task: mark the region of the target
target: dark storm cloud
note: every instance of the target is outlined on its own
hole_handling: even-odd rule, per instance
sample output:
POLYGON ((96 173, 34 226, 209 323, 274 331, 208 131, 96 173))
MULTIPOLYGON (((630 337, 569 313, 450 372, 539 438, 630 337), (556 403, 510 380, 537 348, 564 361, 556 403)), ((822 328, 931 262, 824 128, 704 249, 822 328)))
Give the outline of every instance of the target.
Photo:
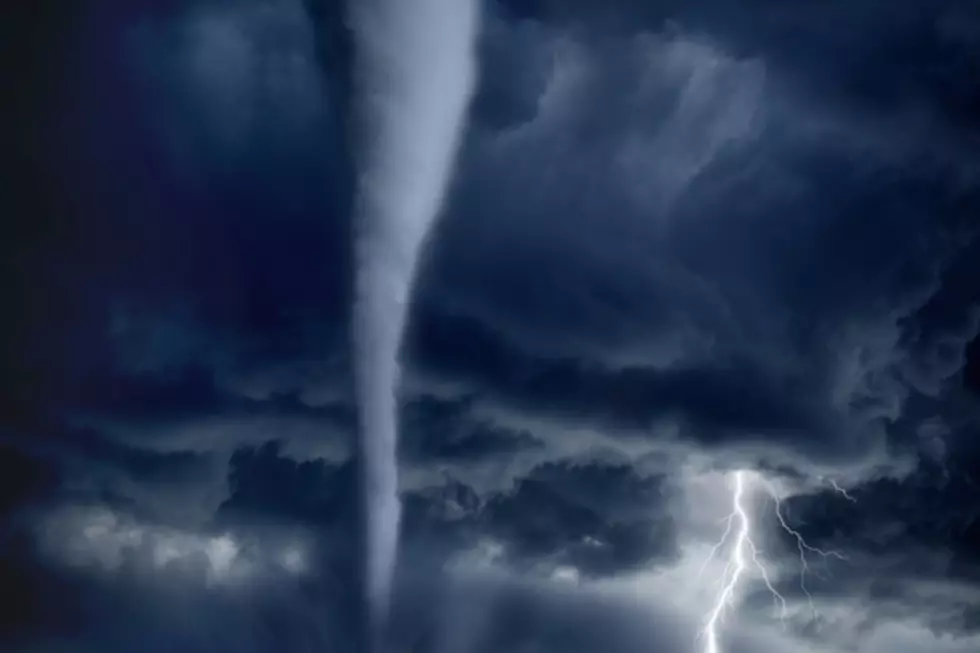
POLYGON ((425 394, 404 405, 402 424, 401 454, 403 458, 424 462, 429 461, 453 460, 472 461, 516 454, 543 448, 545 444, 526 430, 514 431, 473 415, 472 407, 475 402, 471 398, 441 399, 425 394))
MULTIPOLYGON (((121 651, 148 637, 202 652, 219 641, 259 652, 287 644, 346 646, 345 611, 350 611, 351 577, 353 465, 296 461, 282 454, 276 443, 241 450, 229 461, 229 496, 206 529, 187 534, 126 516, 130 506, 98 507, 75 495, 71 504, 41 518, 41 546, 28 544, 32 527, 20 526, 19 534, 5 529, 0 567, 10 591, 27 593, 17 610, 7 610, 10 637, 44 625, 45 639, 55 645, 69 637, 97 651, 121 651), (319 532, 308 568, 294 578, 257 574, 276 541, 311 531, 319 532), (225 637, 241 621, 251 622, 247 632, 225 637), (16 574, 17 568, 33 569, 29 579, 16 574), (223 548, 214 549, 218 537, 228 538, 223 548)), ((646 519, 644 507, 660 493, 660 479, 641 479, 628 467, 545 465, 509 493, 485 503, 463 484, 453 481, 407 495, 406 529, 423 528, 409 535, 405 555, 434 554, 436 544, 463 552, 488 533, 508 546, 510 563, 521 568, 540 556, 552 563, 579 564, 586 572, 603 573, 632 566, 666 551, 655 524, 646 519), (527 536, 541 537, 529 553, 527 536), (580 541, 584 534, 599 538, 591 544, 580 541), (433 546, 417 549, 422 540, 433 546)), ((519 631, 505 636, 529 643, 547 635, 543 624, 564 620, 566 599, 503 580, 484 587, 479 582, 466 591, 471 600, 490 609, 488 627, 466 635, 477 645, 492 646, 510 627, 500 630, 500 624, 519 617, 519 631), (521 615, 506 608, 516 601, 532 612, 521 615)), ((405 574, 413 600, 398 604, 400 611, 425 604, 431 607, 404 634, 416 651, 440 650, 449 625, 441 620, 453 601, 438 570, 424 578, 405 574), (418 598, 432 592, 434 603, 419 602, 418 598)), ((4 493, 23 506, 28 495, 41 496, 47 477, 36 464, 13 452, 9 463, 19 465, 23 473, 6 481, 4 493)), ((611 637, 618 631, 600 622, 580 624, 597 638, 611 637)), ((606 604, 596 598, 593 611, 606 604)), ((610 605, 609 615, 622 610, 610 605)))
MULTIPOLYGON (((349 586, 329 576, 272 583, 260 582, 245 588, 209 587, 202 583, 192 564, 170 567, 167 575, 148 582, 135 565, 108 578, 41 567, 34 561, 32 594, 21 601, 31 607, 30 624, 44 626, 44 640, 14 639, 17 644, 43 641, 46 650, 61 651, 80 646, 97 653, 120 653, 136 647, 150 651, 167 650, 174 645, 195 653, 227 648, 258 653, 277 650, 318 650, 325 646, 338 651, 351 650, 349 586)), ((422 653, 439 653, 465 646, 467 650, 497 650, 501 647, 547 651, 558 645, 574 651, 610 650, 624 652, 646 650, 654 637, 663 651, 685 651, 694 631, 685 620, 664 610, 593 594, 568 594, 507 578, 451 579, 439 574, 403 576, 398 590, 401 600, 395 602, 396 645, 422 653)), ((38 650, 27 644, 21 650, 38 650)))
MULTIPOLYGON (((159 473, 175 456, 159 456, 156 464, 130 458, 114 461, 162 484, 152 496, 121 497, 127 487, 92 454, 87 460, 51 460, 4 447, 0 451, 0 465, 5 472, 1 496, 5 520, 0 533, 0 574, 5 588, 0 633, 11 650, 31 650, 42 642, 56 650, 69 645, 102 652, 129 650, 143 639, 147 649, 179 645, 198 652, 231 645, 242 650, 264 651, 283 646, 343 646, 347 633, 343 616, 350 608, 349 548, 335 545, 350 541, 351 528, 336 526, 349 511, 347 497, 334 491, 339 476, 329 464, 303 465, 277 457, 274 444, 257 451, 242 450, 232 461, 228 482, 230 498, 205 522, 188 531, 165 521, 180 503, 201 500, 201 492, 192 497, 170 497, 170 511, 152 512, 152 504, 168 497, 167 483, 185 486, 189 481, 176 472, 163 479, 159 473), (337 537, 333 540, 313 541, 308 532, 319 524, 337 537), (309 466, 314 468, 314 483, 307 482, 309 466), (253 625, 246 634, 240 627, 245 621, 253 625), (86 477, 100 486, 84 484, 86 477), (17 508, 16 520, 8 508, 17 508)), ((93 449, 77 443, 73 449, 93 449)))
POLYGON ((94 504, 127 511, 137 516, 176 524, 193 523, 209 517, 225 492, 223 480, 225 460, 211 452, 175 449, 164 452, 126 443, 93 429, 49 423, 20 424, 0 436, 0 446, 3 450, 2 464, 9 469, 9 480, 17 497, 11 500, 11 509, 26 508, 25 519, 34 520, 38 513, 53 509, 62 504, 94 504))
MULTIPOLYGON (((506 549, 508 563, 526 569, 543 562, 548 570, 558 565, 570 565, 589 574, 604 574, 630 569, 654 560, 664 561, 676 553, 672 517, 663 510, 666 499, 663 478, 644 477, 628 466, 582 465, 550 463, 534 468, 526 478, 519 479, 512 489, 482 497, 460 481, 448 477, 429 486, 404 493, 407 547, 448 547, 463 551, 476 545, 481 537, 491 537, 506 549)), ((355 489, 352 463, 337 466, 320 461, 298 462, 282 454, 278 444, 270 443, 256 449, 241 449, 231 458, 229 475, 230 495, 217 512, 220 523, 255 520, 317 526, 339 541, 351 540, 354 515, 350 499, 355 489)))
MULTIPOLYGON (((897 635, 872 639, 881 623, 963 636, 976 631, 976 490, 980 244, 976 239, 978 12, 969 2, 801 3, 502 0, 489 3, 480 49, 482 75, 453 199, 431 244, 414 311, 404 407, 405 565, 434 571, 429 582, 403 570, 400 624, 405 645, 418 651, 525 650, 689 650, 695 625, 648 608, 536 587, 539 577, 570 569, 588 580, 674 565, 689 541, 671 497, 686 464, 730 467, 757 461, 774 475, 808 488, 814 472, 843 475, 857 504, 829 491, 786 500, 789 518, 815 545, 836 546, 850 557, 810 583, 816 602, 845 606, 854 630, 829 617, 792 624, 791 635, 871 650, 969 650, 967 644, 897 635), (490 568, 524 573, 534 581, 449 582, 434 570, 487 544, 502 547, 490 568), (623 445, 618 451, 669 451, 653 474, 630 459, 611 462, 574 438, 623 445)), ((16 653, 82 646, 96 653, 135 650, 346 650, 353 472, 346 447, 353 416, 347 384, 349 174, 343 121, 349 55, 339 2, 32 4, 0 22, 0 70, 19 83, 4 120, 0 244, 5 319, 1 321, 0 585, 7 589, 0 628, 16 653), (247 591, 209 582, 208 544, 226 532, 241 547, 239 563, 271 569, 247 591), (312 545, 305 575, 283 572, 276 556, 295 537, 312 545), (77 569, 63 548, 38 549, 38 534, 92 554, 95 563, 77 569), (173 567, 156 567, 153 555, 176 545, 184 551, 173 567)), ((793 650, 790 640, 755 639, 749 625, 730 650, 793 650)), ((792 570, 795 542, 780 538, 772 554, 792 570)), ((779 587, 794 600, 804 598, 790 573, 779 587)), ((759 594, 745 611, 762 614, 770 599, 759 594)))
POLYGON ((532 562, 539 558, 553 565, 568 564, 587 575, 615 573, 648 565, 655 560, 662 562, 675 554, 675 536, 672 518, 666 511, 661 478, 643 478, 629 466, 613 467, 596 464, 583 466, 549 463, 536 468, 525 478, 519 480, 511 493, 489 499, 483 515, 488 531, 513 549, 516 564, 523 565, 525 555, 532 562))
POLYGON ((39 41, 61 30, 74 55, 70 73, 54 64, 56 49, 37 43, 39 69, 32 83, 23 85, 26 125, 42 124, 18 130, 16 194, 7 195, 10 237, 4 239, 11 289, 3 367, 20 380, 6 400, 24 410, 37 399, 73 399, 91 374, 114 362, 118 316, 159 319, 183 312, 225 345, 244 342, 254 360, 295 356, 298 343, 309 338, 298 324, 316 321, 321 342, 335 340, 346 308, 344 186, 335 184, 338 158, 331 149, 330 117, 319 110, 318 71, 304 48, 303 32, 309 29, 298 6, 280 13, 255 5, 236 11, 214 7, 161 8, 113 3, 81 12, 85 19, 70 24, 52 20, 50 35, 36 19, 31 32, 39 41), (305 128, 325 145, 307 149, 305 128), (228 111, 250 115, 240 126, 228 111), (238 130, 223 141, 217 127, 238 130), (220 99, 211 93, 223 83, 220 99))
POLYGON ((813 95, 827 96, 840 103, 864 103, 880 108, 906 102, 932 105, 955 124, 965 126, 975 133, 975 106, 980 97, 968 80, 978 64, 978 54, 971 44, 980 30, 980 23, 974 6, 961 0, 941 0, 925 4, 911 0, 871 0, 858 6, 813 2, 792 6, 768 0, 754 0, 736 5, 719 0, 692 3, 679 0, 651 3, 629 0, 595 3, 584 0, 501 0, 495 3, 510 17, 579 27, 585 32, 585 26, 628 34, 645 31, 661 32, 665 25, 677 24, 693 32, 707 32, 738 54, 762 54, 775 66, 794 74, 813 95))
POLYGON ((351 501, 354 491, 354 469, 351 462, 336 466, 320 461, 298 462, 281 454, 279 443, 271 442, 256 449, 239 449, 229 461, 229 476, 230 496, 219 509, 219 517, 238 513, 249 514, 270 520, 285 519, 299 523, 332 525, 341 520, 343 528, 352 528, 354 506, 351 501))
MULTIPOLYGON (((879 448, 878 423, 895 418, 911 384, 934 386, 951 373, 970 329, 931 326, 917 358, 949 361, 911 377, 907 329, 896 326, 925 303, 945 262, 932 220, 961 195, 958 154, 911 117, 912 136, 886 146, 859 113, 829 101, 808 111, 784 86, 777 44, 762 38, 754 51, 733 46, 735 28, 768 13, 796 21, 760 2, 725 30, 688 38, 681 28, 659 37, 660 19, 647 9, 623 2, 603 13, 630 17, 631 30, 595 39, 561 31, 592 11, 581 3, 493 6, 483 42, 484 81, 475 110, 477 122, 453 205, 432 253, 417 321, 416 365, 477 382, 476 392, 501 396, 527 410, 636 431, 662 420, 677 420, 698 440, 714 443, 775 438, 791 450, 820 458, 869 453, 879 448)), ((272 132, 289 116, 265 100, 276 92, 268 79, 291 60, 308 67, 317 58, 333 73, 344 58, 344 33, 329 16, 314 15, 316 30, 302 23, 299 3, 268 17, 262 11, 125 12, 113 25, 132 25, 140 56, 128 67, 113 59, 130 41, 118 35, 82 69, 122 81, 123 94, 74 99, 73 114, 95 116, 96 134, 124 134, 104 172, 85 186, 133 188, 126 198, 94 199, 84 208, 99 219, 56 258, 78 273, 58 293, 45 292, 54 251, 20 269, 54 305, 42 313, 28 304, 26 319, 55 326, 57 312, 71 317, 47 337, 32 332, 14 356, 29 382, 15 393, 35 397, 49 384, 75 399, 104 360, 130 356, 124 315, 151 322, 181 306, 207 337, 187 354, 244 373, 342 350, 347 280, 342 152, 272 132), (207 80, 226 64, 228 92, 253 115, 235 140, 189 139, 197 172, 169 155, 166 135, 213 129, 197 118, 230 109, 212 100, 207 80), (129 108, 131 127, 110 129, 100 109, 112 100, 129 108), (164 162, 155 176, 129 180, 138 160, 164 162), (159 71, 162 83, 146 86, 146 71, 159 71), (89 242, 85 233, 112 234, 108 242, 89 242)), ((341 128, 327 101, 307 126, 334 144, 341 128)), ((903 12, 867 40, 900 34, 903 12)), ((715 26, 720 7, 700 17, 715 26)), ((78 156, 91 156, 95 145, 83 143, 78 156)), ((206 412, 209 388, 197 398, 206 412)))
POLYGON ((326 429, 330 427, 347 432, 351 427, 353 418, 349 403, 341 401, 311 406, 294 393, 274 393, 259 399, 248 397, 227 388, 218 387, 213 371, 193 366, 178 369, 171 373, 150 372, 139 375, 119 375, 102 379, 103 383, 89 389, 83 405, 92 414, 151 427, 155 425, 196 419, 217 418, 306 418, 321 424, 326 429))
POLYGON ((556 36, 552 26, 519 24, 504 34, 521 50, 523 32, 538 30, 549 79, 530 93, 516 85, 514 98, 535 97, 536 112, 507 126, 473 134, 456 204, 435 244, 414 329, 417 364, 470 381, 476 388, 525 410, 615 429, 644 431, 665 420, 678 420, 685 435, 711 444, 771 442, 816 461, 846 457, 880 464, 890 423, 903 417, 909 398, 939 395, 963 365, 965 344, 976 334, 975 253, 968 217, 977 197, 968 185, 976 177, 977 159, 919 113, 896 108, 886 120, 906 133, 894 138, 867 119, 866 108, 808 101, 766 57, 725 50, 726 40, 674 35, 580 42, 556 36))
POLYGON ((970 458, 951 461, 943 466, 927 465, 904 479, 883 479, 859 486, 850 492, 853 502, 833 492, 790 499, 786 507, 799 523, 801 532, 813 541, 842 546, 886 563, 908 551, 930 551, 941 560, 920 559, 922 569, 906 561, 903 568, 893 570, 891 577, 896 581, 906 575, 913 579, 921 575, 926 579, 935 574, 967 582, 980 578, 980 558, 977 554, 980 531, 980 512, 972 499, 980 482, 976 455, 970 458), (938 569, 930 567, 937 562, 942 566, 938 569))
MULTIPOLYGON (((508 346, 471 322, 445 320, 441 323, 420 327, 420 337, 435 340, 426 362, 450 374, 457 373, 464 378, 471 375, 487 390, 523 408, 570 420, 594 420, 597 426, 639 431, 653 427, 658 419, 671 417, 684 421, 689 435, 709 442, 714 438, 727 437, 723 429, 753 433, 766 430, 785 433, 786 439, 798 436, 806 426, 809 408, 802 399, 786 398, 775 379, 766 379, 766 370, 755 370, 749 365, 711 370, 659 370, 652 368, 609 369, 593 362, 570 359, 542 359, 508 346)), ((430 344, 423 340, 420 346, 424 348, 430 344)))

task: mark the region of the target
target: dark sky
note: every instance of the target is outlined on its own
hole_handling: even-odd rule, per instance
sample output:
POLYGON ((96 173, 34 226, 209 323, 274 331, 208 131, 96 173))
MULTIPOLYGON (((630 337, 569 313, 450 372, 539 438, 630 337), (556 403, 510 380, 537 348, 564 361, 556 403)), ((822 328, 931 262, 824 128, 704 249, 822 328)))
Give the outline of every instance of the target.
MULTIPOLYGON (((420 271, 406 343, 400 454, 405 512, 393 630, 395 650, 429 653, 700 651, 697 631, 716 596, 728 547, 700 570, 732 509, 732 471, 751 470, 754 531, 774 585, 789 605, 783 624, 761 579, 750 574, 722 628, 725 653, 968 652, 980 645, 980 4, 953 0, 486 0, 479 51, 480 81, 450 194, 420 271), (776 516, 830 558, 808 549, 803 580, 798 544, 776 516)), ((348 43, 335 0, 12 1, 0 16, 0 266, 0 650, 16 653, 351 651, 355 612, 355 482, 347 320, 351 303, 348 43)))

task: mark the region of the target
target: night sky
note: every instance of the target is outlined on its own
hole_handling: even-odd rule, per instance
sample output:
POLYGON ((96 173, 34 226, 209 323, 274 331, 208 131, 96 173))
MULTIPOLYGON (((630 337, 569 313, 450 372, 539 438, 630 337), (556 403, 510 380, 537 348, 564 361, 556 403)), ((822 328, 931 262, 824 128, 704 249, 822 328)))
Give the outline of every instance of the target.
MULTIPOLYGON (((968 0, 485 0, 479 47, 479 82, 447 199, 419 270, 402 357, 400 485, 404 510, 391 633, 395 653, 700 653, 698 633, 719 591, 729 547, 708 558, 733 509, 732 472, 750 471, 754 538, 786 615, 757 575, 748 574, 721 629, 725 653, 968 653, 980 648, 980 3, 968 0)), ((355 185, 349 130, 351 45, 339 0, 6 0, 0 15, 0 416, 0 650, 12 653, 346 653, 356 649, 358 518, 349 322, 352 303, 351 209, 355 185)))

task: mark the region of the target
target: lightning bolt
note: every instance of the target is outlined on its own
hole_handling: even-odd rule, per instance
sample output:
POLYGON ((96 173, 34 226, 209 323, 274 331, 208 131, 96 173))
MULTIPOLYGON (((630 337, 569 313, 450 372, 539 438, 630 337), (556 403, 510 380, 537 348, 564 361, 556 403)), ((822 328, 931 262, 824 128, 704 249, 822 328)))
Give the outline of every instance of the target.
POLYGON ((736 599, 736 590, 750 563, 758 570, 767 588, 780 608, 780 620, 785 619, 787 608, 785 599, 773 586, 767 569, 760 557, 761 552, 753 540, 754 523, 743 502, 747 476, 745 471, 735 471, 733 479, 733 510, 726 519, 726 527, 721 539, 713 548, 701 568, 698 575, 702 574, 706 566, 715 556, 732 534, 733 528, 737 529, 734 544, 728 561, 722 575, 721 588, 713 608, 709 614, 704 628, 700 635, 704 640, 704 653, 720 653, 718 631, 727 610, 734 608, 736 599))
MULTIPOLYGON (((732 474, 732 511, 725 519, 725 529, 719 541, 714 545, 699 571, 698 578, 724 545, 735 535, 727 563, 720 577, 720 588, 712 608, 705 619, 705 624, 699 635, 699 640, 703 641, 703 653, 723 653, 719 641, 719 631, 727 613, 736 608, 738 587, 747 573, 754 569, 772 596, 780 621, 785 623, 788 611, 786 600, 773 584, 768 569, 762 559, 763 552, 756 543, 755 525, 752 514, 745 504, 746 487, 752 479, 757 479, 773 501, 775 515, 781 528, 794 539, 797 545, 800 561, 800 586, 807 598, 812 614, 816 618, 816 612, 811 595, 806 585, 806 579, 811 570, 808 554, 819 555, 825 562, 831 558, 846 560, 844 556, 835 551, 826 551, 809 545, 800 533, 789 525, 784 517, 780 498, 774 487, 767 481, 741 469, 732 474)), ((834 483, 835 489, 851 502, 855 500, 834 483)))
MULTIPOLYGON (((798 531, 788 525, 783 515, 780 500, 773 487, 767 481, 762 480, 775 505, 774 511, 781 528, 796 541, 800 560, 800 587, 806 596, 814 620, 817 615, 811 595, 806 585, 806 577, 811 571, 807 554, 811 553, 820 556, 825 563, 831 558, 843 561, 847 558, 835 550, 827 551, 809 545, 798 531)), ((839 489, 835 481, 833 486, 849 500, 854 501, 843 489, 839 489)))
POLYGON ((831 479, 830 482, 834 490, 835 491, 848 501, 856 504, 857 500, 838 484, 835 480, 831 479))

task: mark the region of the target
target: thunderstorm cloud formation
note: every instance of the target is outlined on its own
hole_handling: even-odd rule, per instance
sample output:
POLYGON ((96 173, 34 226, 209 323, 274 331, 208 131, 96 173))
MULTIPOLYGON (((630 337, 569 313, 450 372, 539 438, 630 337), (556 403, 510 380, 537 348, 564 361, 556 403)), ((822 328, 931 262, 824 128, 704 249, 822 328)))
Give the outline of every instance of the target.
POLYGON ((0 121, 0 255, 4 319, 0 323, 0 650, 13 653, 358 651, 584 653, 966 653, 980 650, 980 184, 980 7, 969 1, 490 0, 474 1, 187 0, 177 3, 37 0, 6 5, 0 23, 0 65, 10 87, 0 121))

